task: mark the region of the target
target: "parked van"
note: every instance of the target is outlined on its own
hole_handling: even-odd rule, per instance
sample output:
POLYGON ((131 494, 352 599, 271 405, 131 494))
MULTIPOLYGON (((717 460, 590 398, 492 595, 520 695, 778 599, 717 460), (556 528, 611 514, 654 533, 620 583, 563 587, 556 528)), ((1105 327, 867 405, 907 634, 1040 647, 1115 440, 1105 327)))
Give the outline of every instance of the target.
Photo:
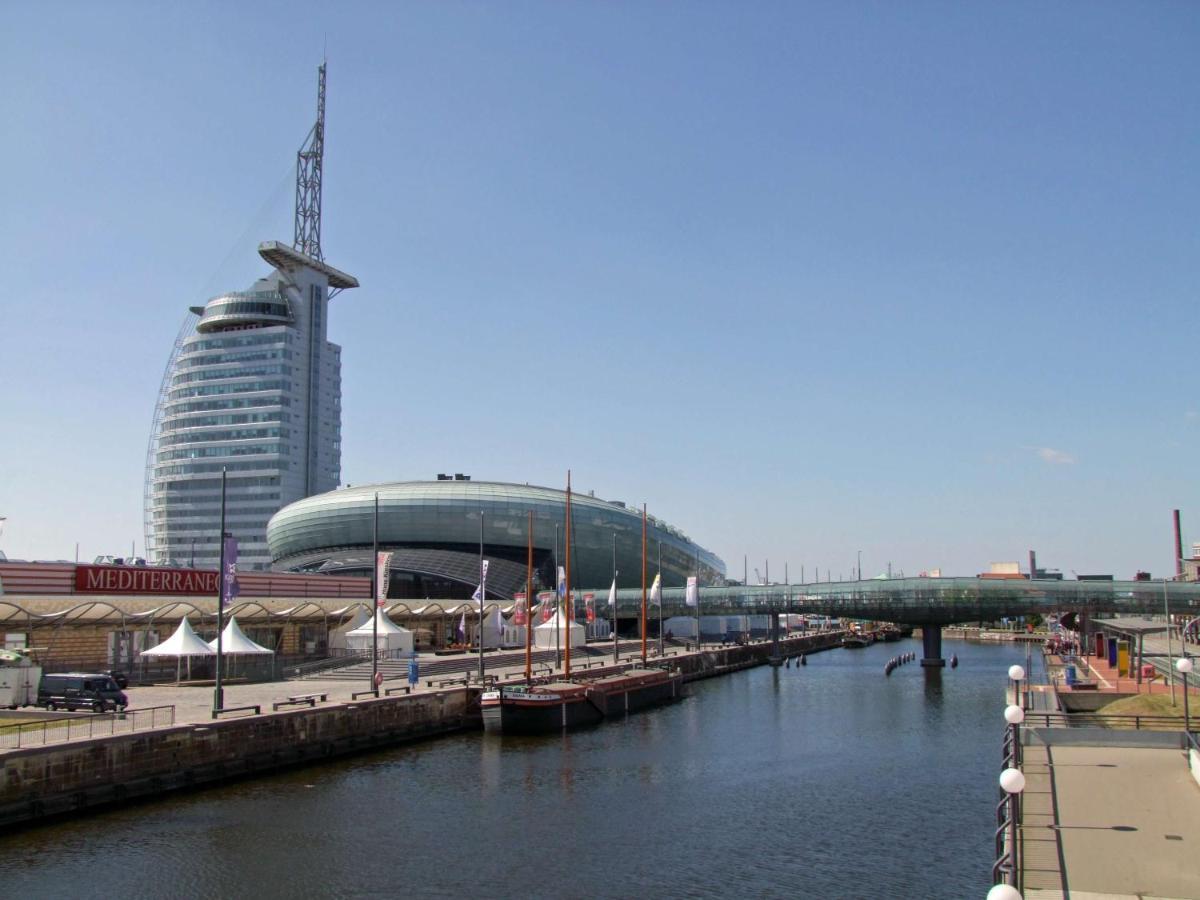
POLYGON ((124 708, 129 704, 126 695, 121 691, 112 677, 106 674, 86 673, 60 673, 42 675, 38 693, 38 705, 52 710, 63 708, 72 711, 79 709, 88 709, 99 712, 124 708))

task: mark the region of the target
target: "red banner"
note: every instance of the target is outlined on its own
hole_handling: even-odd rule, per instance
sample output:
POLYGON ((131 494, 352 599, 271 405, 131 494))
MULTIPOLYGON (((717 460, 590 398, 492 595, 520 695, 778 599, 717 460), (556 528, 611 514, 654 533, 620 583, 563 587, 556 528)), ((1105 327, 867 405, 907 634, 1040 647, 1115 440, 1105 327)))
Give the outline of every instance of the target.
POLYGON ((218 571, 169 569, 154 567, 76 565, 75 570, 75 593, 128 594, 150 594, 215 595, 218 588, 218 571))
POLYGON ((537 595, 537 599, 540 605, 542 622, 548 621, 553 617, 554 609, 553 602, 556 596, 552 590, 547 592, 542 592, 537 595))
POLYGON ((589 624, 595 622, 595 607, 594 594, 589 593, 584 595, 586 615, 586 620, 589 624))
POLYGON ((517 595, 512 617, 512 623, 518 626, 522 626, 526 624, 526 608, 525 595, 522 593, 517 595))

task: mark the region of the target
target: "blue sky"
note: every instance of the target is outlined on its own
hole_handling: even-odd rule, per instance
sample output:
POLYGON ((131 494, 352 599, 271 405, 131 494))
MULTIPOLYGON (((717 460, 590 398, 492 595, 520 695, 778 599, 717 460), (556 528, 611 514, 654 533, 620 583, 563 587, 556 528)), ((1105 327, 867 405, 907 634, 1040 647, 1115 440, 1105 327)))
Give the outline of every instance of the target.
POLYGON ((1171 566, 1170 509, 1184 509, 1185 540, 1200 540, 1198 367, 1200 6, 1187 3, 831 3, 8 4, 0 42, 3 191, 0 241, 10 280, 0 301, 0 547, 12 558, 67 558, 142 548, 142 475, 154 400, 172 340, 188 307, 263 274, 257 242, 292 237, 294 154, 314 118, 316 67, 326 46, 329 71, 323 242, 327 259, 363 283, 332 302, 330 337, 343 346, 343 481, 423 479, 448 470, 501 480, 575 486, 648 507, 724 557, 735 576, 743 565, 850 576, 859 549, 868 575, 884 569, 970 574, 1037 549, 1040 563, 1063 571, 1161 574, 1171 566))

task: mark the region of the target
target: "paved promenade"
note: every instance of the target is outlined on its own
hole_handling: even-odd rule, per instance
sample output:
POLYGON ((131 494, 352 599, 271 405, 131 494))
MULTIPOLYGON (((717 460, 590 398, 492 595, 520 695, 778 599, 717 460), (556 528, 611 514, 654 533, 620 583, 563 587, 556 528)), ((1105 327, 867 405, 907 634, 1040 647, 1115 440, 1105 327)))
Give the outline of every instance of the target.
POLYGON ((1025 900, 1097 900, 1101 898, 1200 898, 1200 786, 1191 778, 1182 750, 1057 745, 1026 747, 1023 768, 1027 779, 1020 837, 1025 900))

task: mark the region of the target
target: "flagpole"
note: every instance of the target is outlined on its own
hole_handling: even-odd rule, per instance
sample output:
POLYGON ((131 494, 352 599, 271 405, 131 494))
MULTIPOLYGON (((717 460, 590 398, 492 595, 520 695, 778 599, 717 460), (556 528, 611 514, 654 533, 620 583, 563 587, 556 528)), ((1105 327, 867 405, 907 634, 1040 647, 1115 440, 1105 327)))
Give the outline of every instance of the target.
POLYGON ((378 698, 379 692, 376 683, 378 672, 378 618, 379 614, 378 581, 377 573, 378 569, 378 491, 374 496, 373 529, 373 544, 372 565, 371 569, 373 640, 372 645, 372 667, 370 688, 378 698))
POLYGON ((554 601, 556 653, 555 664, 555 670, 561 666, 561 642, 559 616, 561 605, 558 561, 559 557, 559 540, 560 524, 556 522, 555 526, 554 569, 554 601))
POLYGON ((696 563, 696 626, 697 630, 696 639, 696 647, 698 653, 701 648, 700 613, 699 584, 699 552, 698 548, 695 555, 696 563))
POLYGON ((528 514, 527 539, 528 537, 527 581, 525 607, 526 642, 525 653, 525 679, 528 685, 532 680, 532 608, 533 536, 533 511, 529 509, 528 514))
POLYGON ((657 542, 657 573, 656 580, 659 586, 658 595, 659 657, 664 657, 665 649, 663 627, 663 586, 661 578, 661 537, 657 542))
POLYGON ((613 538, 613 579, 611 591, 612 595, 612 619, 614 654, 614 664, 619 662, 618 619, 617 614, 616 589, 616 581, 618 573, 616 567, 616 534, 614 531, 613 538))
POLYGON ((643 667, 647 661, 647 608, 646 585, 646 529, 647 525, 646 512, 646 505, 643 503, 642 554, 642 595, 641 618, 641 655, 643 667))
POLYGON ((225 538, 226 516, 226 488, 227 468, 222 466, 220 532, 219 542, 220 552, 219 572, 217 582, 217 625, 218 629, 213 714, 223 709, 222 663, 223 643, 222 637, 223 627, 223 611, 225 579, 225 538))
POLYGON ((567 477, 566 516, 564 548, 565 552, 566 607, 567 613, 566 623, 567 629, 565 648, 565 677, 569 680, 571 673, 571 629, 573 621, 573 612, 570 571, 571 553, 571 479, 570 470, 568 470, 567 477))
POLYGON ((478 655, 479 682, 482 688, 485 677, 485 666, 483 652, 483 646, 484 628, 483 624, 484 612, 484 562, 483 558, 484 548, 484 518, 485 514, 481 509, 480 516, 479 572, 480 577, 479 584, 480 597, 479 602, 479 622, 477 639, 479 644, 478 655))

